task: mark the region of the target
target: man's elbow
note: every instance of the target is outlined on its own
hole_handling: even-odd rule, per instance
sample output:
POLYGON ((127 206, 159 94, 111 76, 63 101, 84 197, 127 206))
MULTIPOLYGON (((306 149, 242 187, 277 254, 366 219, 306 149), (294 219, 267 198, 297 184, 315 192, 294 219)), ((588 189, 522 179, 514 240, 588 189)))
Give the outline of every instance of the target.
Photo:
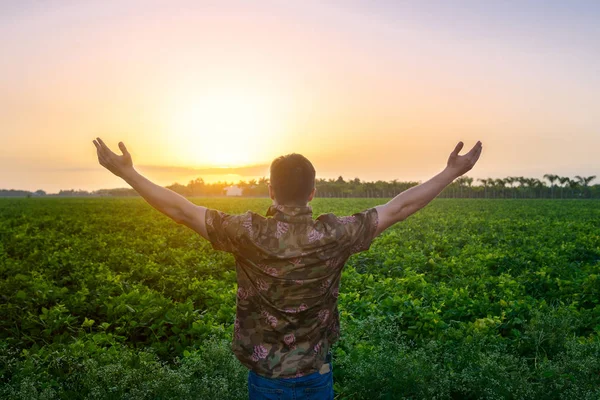
POLYGON ((414 205, 406 205, 402 207, 396 215, 396 219, 398 222, 406 220, 409 216, 413 214, 421 208, 414 205))
POLYGON ((396 222, 400 222, 405 220, 410 214, 408 214, 405 208, 402 208, 395 216, 394 221, 396 222))

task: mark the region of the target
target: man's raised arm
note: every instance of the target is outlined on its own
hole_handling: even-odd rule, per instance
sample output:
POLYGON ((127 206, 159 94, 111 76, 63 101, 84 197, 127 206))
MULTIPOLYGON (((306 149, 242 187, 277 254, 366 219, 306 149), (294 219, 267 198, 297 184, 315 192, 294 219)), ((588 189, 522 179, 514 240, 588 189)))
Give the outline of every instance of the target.
POLYGON ((482 148, 482 144, 479 140, 476 145, 464 156, 458 155, 463 146, 463 142, 459 142, 449 157, 446 168, 431 179, 419 185, 409 188, 398 195, 387 203, 376 207, 379 221, 375 235, 376 236, 394 224, 405 219, 425 206, 438 195, 447 186, 455 179, 460 176, 471 170, 479 158, 482 148))
POLYGON ((98 138, 92 142, 96 146, 99 163, 110 171, 124 180, 152 206, 162 213, 169 217, 179 224, 184 224, 197 232, 206 239, 208 238, 205 222, 206 207, 201 206, 197 206, 182 196, 168 189, 155 184, 140 174, 134 169, 132 159, 130 154, 123 143, 119 141, 119 147, 124 155, 118 155, 111 151, 101 139, 98 138))

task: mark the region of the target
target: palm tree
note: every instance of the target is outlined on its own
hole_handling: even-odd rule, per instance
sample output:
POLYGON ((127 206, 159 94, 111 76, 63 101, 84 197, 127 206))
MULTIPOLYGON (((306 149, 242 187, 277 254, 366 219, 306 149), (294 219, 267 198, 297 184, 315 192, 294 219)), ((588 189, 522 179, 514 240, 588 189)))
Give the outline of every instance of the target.
POLYGON ((578 180, 578 183, 582 186, 584 191, 587 192, 589 187, 589 183, 596 178, 596 176, 582 177, 578 175, 574 177, 578 180))
POLYGON ((519 190, 520 192, 524 192, 527 184, 527 178, 520 176, 522 177, 515 177, 517 182, 519 182, 519 190))
POLYGON ((543 181, 539 179, 535 178, 534 177, 531 181, 534 192, 534 197, 542 197, 541 193, 545 192, 542 189, 546 187, 543 181))
POLYGON ((468 194, 469 192, 469 197, 471 197, 471 187, 474 180, 474 178, 465 176, 465 181, 467 184, 469 188, 468 194))
POLYGON ((545 174, 543 177, 549 181, 551 185, 551 197, 554 198, 553 194, 554 182, 558 180, 559 178, 559 176, 554 174, 545 174))
POLYGON ((465 184, 469 184, 469 180, 472 182, 473 179, 465 176, 461 176, 454 181, 457 185, 459 189, 459 196, 462 197, 462 190, 465 184))
POLYGON ((523 177, 523 181, 524 193, 524 197, 528 198, 531 197, 531 189, 533 185, 532 178, 523 177))
POLYGON ((596 178, 595 174, 594 176, 589 176, 585 178, 584 179, 585 186, 589 186, 589 183, 595 179, 596 179, 596 178))
POLYGON ((535 188, 539 186, 539 180, 535 178, 525 178, 523 177, 520 181, 525 189, 525 193, 529 195, 527 196, 534 198, 536 193, 535 188))
POLYGON ((570 178, 568 177, 558 177, 558 179, 561 185, 565 185, 561 187, 561 198, 563 198, 564 187, 565 187, 569 184, 570 180, 570 178))
POLYGON ((574 197, 574 191, 579 187, 579 183, 577 180, 573 180, 569 179, 568 184, 571 190, 571 197, 574 197))
POLYGON ((501 189, 502 197, 503 199, 505 196, 504 190, 506 186, 506 181, 503 179, 499 178, 494 180, 494 185, 499 188, 501 189))
POLYGON ((487 188, 489 184, 490 179, 481 178, 477 179, 481 182, 484 188, 484 198, 487 198, 487 188))
POLYGON ((510 177, 505 178, 505 181, 509 186, 510 187, 512 194, 513 199, 515 196, 515 192, 513 189, 512 191, 513 187, 512 185, 516 182, 517 182, 517 178, 512 176, 510 177))

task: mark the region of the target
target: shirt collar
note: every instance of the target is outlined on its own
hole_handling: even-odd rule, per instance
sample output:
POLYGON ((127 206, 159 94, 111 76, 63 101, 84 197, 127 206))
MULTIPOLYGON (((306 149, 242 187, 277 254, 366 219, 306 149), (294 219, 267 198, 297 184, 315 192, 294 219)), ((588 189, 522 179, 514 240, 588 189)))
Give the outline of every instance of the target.
POLYGON ((312 206, 297 206, 275 205, 271 205, 267 211, 266 216, 273 216, 273 218, 280 221, 289 222, 293 222, 308 221, 312 220, 312 206))

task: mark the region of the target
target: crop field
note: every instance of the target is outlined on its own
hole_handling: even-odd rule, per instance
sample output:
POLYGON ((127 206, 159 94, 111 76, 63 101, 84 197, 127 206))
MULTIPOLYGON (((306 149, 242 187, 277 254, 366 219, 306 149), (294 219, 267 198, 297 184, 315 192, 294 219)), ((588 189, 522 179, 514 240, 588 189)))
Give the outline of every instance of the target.
MULTIPOLYGON (((336 399, 600 399, 600 201, 586 200, 439 199, 376 238, 369 251, 351 256, 344 269, 339 298, 341 337, 332 350, 336 399)), ((139 198, 0 199, 0 399, 247 399, 247 372, 230 350, 236 302, 236 281, 233 255, 216 251, 195 232, 168 219, 139 198)), ((347 215, 387 201, 380 199, 317 199, 312 203, 315 217, 325 212, 347 215)), ((251 210, 264 214, 270 199, 194 199, 195 203, 233 213, 251 210)))

